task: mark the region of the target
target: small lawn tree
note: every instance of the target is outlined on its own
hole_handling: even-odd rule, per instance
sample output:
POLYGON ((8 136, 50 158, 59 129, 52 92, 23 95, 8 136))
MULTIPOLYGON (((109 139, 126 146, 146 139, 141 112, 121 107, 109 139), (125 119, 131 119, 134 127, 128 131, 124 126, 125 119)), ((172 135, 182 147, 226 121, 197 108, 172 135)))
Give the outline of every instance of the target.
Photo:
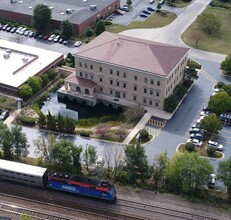
POLYGON ((228 73, 230 76, 231 74, 231 54, 230 54, 224 59, 226 60, 222 61, 221 66, 221 70, 228 73))
POLYGON ((105 26, 104 22, 100 19, 97 23, 95 29, 96 36, 97 36, 104 32, 105 30, 105 26))

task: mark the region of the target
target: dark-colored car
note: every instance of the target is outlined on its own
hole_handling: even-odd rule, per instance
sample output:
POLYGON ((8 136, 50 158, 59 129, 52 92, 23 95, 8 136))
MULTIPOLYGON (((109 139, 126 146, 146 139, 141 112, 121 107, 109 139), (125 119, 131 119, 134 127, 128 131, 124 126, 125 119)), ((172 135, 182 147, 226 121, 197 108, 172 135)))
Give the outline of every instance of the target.
POLYGON ((4 120, 3 121, 9 116, 9 111, 3 111, 0 116, 0 120, 4 120))
POLYGON ((0 29, 1 31, 4 25, 2 24, 0 24, 0 29))
POLYGON ((34 37, 35 39, 39 37, 38 36, 41 34, 39 32, 35 32, 34 37))
POLYGON ((2 113, 2 109, 0 109, 0 116, 2 113))
POLYGON ((154 12, 156 10, 151 7, 148 7, 147 10, 151 12, 154 12))
POLYGON ((44 34, 43 40, 49 40, 47 39, 51 36, 47 34, 45 36, 44 34))
POLYGON ((39 39, 43 39, 44 35, 45 34, 39 34, 37 38, 39 39))
POLYGON ((143 13, 149 15, 151 14, 149 11, 143 10, 143 13))
POLYGON ((30 31, 29 36, 30 38, 34 37, 35 33, 32 31, 30 31))
POLYGON ((140 17, 147 18, 149 16, 146 14, 142 13, 141 12, 140 17))
POLYGON ((63 43, 63 45, 66 45, 70 43, 70 40, 64 40, 63 43))
POLYGON ((13 27, 9 26, 6 28, 7 33, 8 32, 10 32, 13 27))

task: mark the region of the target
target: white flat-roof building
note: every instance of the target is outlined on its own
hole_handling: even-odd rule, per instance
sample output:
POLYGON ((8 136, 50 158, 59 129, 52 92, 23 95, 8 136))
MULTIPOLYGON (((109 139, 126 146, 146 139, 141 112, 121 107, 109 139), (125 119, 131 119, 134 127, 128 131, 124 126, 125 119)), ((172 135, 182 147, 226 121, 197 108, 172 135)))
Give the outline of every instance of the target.
POLYGON ((55 52, 46 50, 39 48, 12 42, 5 40, 0 40, 0 68, 1 66, 0 75, 0 92, 8 94, 18 96, 18 88, 30 77, 43 74, 44 73, 51 68, 56 66, 60 62, 65 58, 62 53, 55 52))

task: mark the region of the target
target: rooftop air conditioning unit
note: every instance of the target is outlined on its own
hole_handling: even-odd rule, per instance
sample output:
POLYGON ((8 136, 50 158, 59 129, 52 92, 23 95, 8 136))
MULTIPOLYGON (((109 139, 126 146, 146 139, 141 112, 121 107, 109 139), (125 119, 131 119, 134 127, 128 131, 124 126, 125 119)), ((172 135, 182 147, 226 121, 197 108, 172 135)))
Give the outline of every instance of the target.
POLYGON ((10 57, 10 53, 6 53, 3 55, 5 59, 11 58, 10 57))
POLYGON ((97 5, 90 5, 90 10, 96 10, 97 9, 97 5))

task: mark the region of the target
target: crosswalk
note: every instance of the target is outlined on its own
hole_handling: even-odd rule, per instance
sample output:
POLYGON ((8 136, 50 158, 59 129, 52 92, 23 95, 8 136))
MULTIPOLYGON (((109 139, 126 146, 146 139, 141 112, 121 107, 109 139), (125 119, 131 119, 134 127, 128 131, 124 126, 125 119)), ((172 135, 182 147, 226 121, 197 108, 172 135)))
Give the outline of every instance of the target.
POLYGON ((144 128, 148 131, 149 135, 151 135, 155 137, 158 136, 161 130, 160 128, 149 127, 147 126, 144 128))
POLYGON ((215 79, 213 77, 203 70, 199 70, 201 71, 197 72, 203 75, 213 83, 214 85, 218 83, 219 82, 215 79))
POLYGON ((160 128, 164 128, 165 124, 166 126, 166 121, 164 120, 151 118, 148 122, 147 124, 150 125, 160 128))

